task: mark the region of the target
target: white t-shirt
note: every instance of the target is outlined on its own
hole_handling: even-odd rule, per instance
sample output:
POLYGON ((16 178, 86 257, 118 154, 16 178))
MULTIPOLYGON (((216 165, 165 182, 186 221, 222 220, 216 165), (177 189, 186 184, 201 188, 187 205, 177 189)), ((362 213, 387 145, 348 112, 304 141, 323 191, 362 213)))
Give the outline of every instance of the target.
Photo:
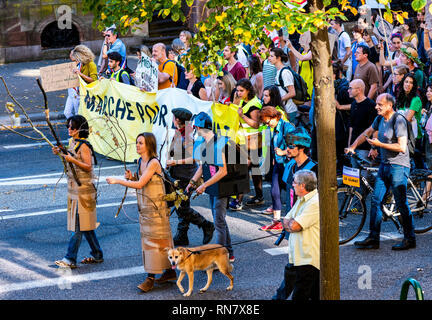
MULTIPOLYGON (((276 72, 275 80, 275 84, 277 85, 280 92, 281 97, 282 97, 287 94, 287 87, 291 85, 295 86, 294 85, 294 79, 292 73, 287 69, 281 69, 276 72), (282 78, 283 82, 281 85, 279 82, 279 77, 281 70, 283 70, 282 74, 282 78)), ((297 108, 296 104, 291 100, 293 99, 290 99, 285 102, 284 108, 287 113, 297 112, 297 108)))
MULTIPOLYGON (((351 40, 347 32, 346 31, 342 31, 338 38, 338 59, 340 59, 342 60, 345 56, 347 52, 347 47, 351 48, 351 40)), ((351 57, 350 57, 345 61, 345 65, 350 65, 352 60, 351 61, 351 57)))

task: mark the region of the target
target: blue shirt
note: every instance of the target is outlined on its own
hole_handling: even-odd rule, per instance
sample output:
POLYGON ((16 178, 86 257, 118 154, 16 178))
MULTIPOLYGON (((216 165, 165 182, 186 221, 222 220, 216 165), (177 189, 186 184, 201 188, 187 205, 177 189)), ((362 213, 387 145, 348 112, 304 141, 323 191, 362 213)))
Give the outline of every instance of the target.
POLYGON ((224 136, 219 136, 215 135, 213 139, 208 143, 206 141, 203 137, 199 137, 194 141, 193 152, 193 158, 202 162, 202 164, 206 163, 210 165, 214 165, 219 167, 223 167, 223 160, 222 156, 225 152, 225 147, 228 142, 229 138, 224 136))
POLYGON ((126 47, 123 42, 119 39, 117 39, 112 45, 110 49, 107 52, 107 54, 113 52, 117 52, 122 56, 122 60, 121 65, 123 64, 126 58, 126 47))
POLYGON ((285 136, 290 132, 294 131, 296 129, 295 128, 291 123, 287 122, 282 119, 280 119, 276 127, 274 128, 272 138, 272 145, 271 152, 274 152, 274 154, 276 162, 282 164, 287 162, 287 160, 286 156, 281 156, 277 155, 274 151, 275 148, 279 148, 283 150, 287 150, 287 145, 285 140, 285 136))

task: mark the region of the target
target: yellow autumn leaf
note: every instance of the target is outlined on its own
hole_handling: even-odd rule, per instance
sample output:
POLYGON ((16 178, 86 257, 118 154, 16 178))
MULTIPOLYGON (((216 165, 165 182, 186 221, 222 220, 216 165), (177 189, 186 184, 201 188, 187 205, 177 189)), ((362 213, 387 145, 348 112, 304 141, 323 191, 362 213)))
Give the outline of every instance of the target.
POLYGON ((178 0, 172 0, 172 2, 173 6, 178 5, 176 4, 180 1, 178 0))
POLYGON ((358 12, 356 8, 352 7, 350 7, 350 11, 351 11, 353 15, 357 15, 358 12))
POLYGON ((384 19, 387 21, 391 24, 393 23, 393 17, 391 13, 387 12, 385 12, 384 15, 384 19))
POLYGON ((170 14, 170 9, 164 9, 163 12, 164 15, 167 16, 170 14))
POLYGON ((388 5, 389 1, 390 0, 378 0, 379 3, 384 5, 388 5))
POLYGON ((244 4, 242 1, 241 3, 239 3, 238 7, 240 10, 243 6, 244 8, 244 4))
POLYGON ((199 31, 200 29, 200 32, 206 32, 207 30, 206 26, 204 24, 200 27, 199 31))
POLYGON ((245 31, 244 33, 244 37, 248 39, 249 39, 253 36, 252 35, 250 31, 245 31))
POLYGON ((404 19, 401 15, 397 14, 396 15, 396 19, 400 24, 404 24, 404 19))
POLYGON ((107 17, 102 11, 101 16, 101 20, 105 20, 107 17))
POLYGON ((143 10, 141 12, 141 17, 143 17, 147 15, 147 12, 143 10))
POLYGON ((314 22, 313 20, 313 24, 318 28, 321 28, 324 24, 323 20, 316 20, 314 22))
POLYGON ((136 17, 134 18, 130 21, 131 26, 132 25, 140 20, 136 17))
MULTIPOLYGON (((404 19, 408 19, 408 16, 409 18, 408 12, 402 12, 402 16, 404 19)), ((429 10, 432 10, 431 9, 432 5, 431 4, 431 8, 430 6, 429 10)), ((431 13, 432 11, 430 11, 431 13)))
POLYGON ((120 18, 120 22, 121 22, 125 21, 128 17, 128 15, 125 15, 120 18))
POLYGON ((234 35, 238 35, 242 34, 244 30, 241 28, 236 28, 234 31, 234 35))

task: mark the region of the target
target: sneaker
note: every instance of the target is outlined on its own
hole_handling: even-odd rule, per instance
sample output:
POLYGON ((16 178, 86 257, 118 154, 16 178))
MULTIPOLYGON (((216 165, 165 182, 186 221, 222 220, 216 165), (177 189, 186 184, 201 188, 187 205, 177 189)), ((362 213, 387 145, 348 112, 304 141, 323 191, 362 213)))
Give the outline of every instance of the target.
POLYGON ((234 255, 230 255, 229 258, 229 262, 231 263, 235 262, 235 258, 234 255))
POLYGON ((70 260, 66 258, 61 259, 63 260, 59 260, 55 261, 55 265, 59 266, 61 268, 69 268, 73 269, 78 267, 77 266, 76 263, 75 263, 70 260))
POLYGON ((273 221, 272 224, 265 226, 261 227, 260 229, 264 231, 270 231, 268 230, 278 231, 282 231, 283 229, 282 223, 279 221, 273 221))
POLYGON ((270 207, 269 207, 265 210, 261 212, 264 214, 270 214, 268 215, 273 214, 273 210, 272 206, 270 207))
POLYGON ((239 201, 234 199, 230 202, 229 206, 229 210, 230 209, 234 211, 238 211, 243 209, 243 208, 242 204, 238 202, 239 201))
POLYGON ((246 205, 251 206, 257 205, 261 205, 264 204, 264 200, 261 196, 261 198, 259 198, 255 196, 256 197, 251 198, 250 200, 246 202, 246 205))

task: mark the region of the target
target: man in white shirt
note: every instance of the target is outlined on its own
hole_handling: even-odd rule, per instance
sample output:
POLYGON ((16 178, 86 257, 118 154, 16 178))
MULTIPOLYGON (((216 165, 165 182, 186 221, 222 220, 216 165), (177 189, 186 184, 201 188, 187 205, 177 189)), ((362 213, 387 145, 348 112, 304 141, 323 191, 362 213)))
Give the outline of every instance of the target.
POLYGON ((351 81, 352 75, 352 61, 351 40, 347 32, 343 30, 341 18, 337 17, 331 21, 331 27, 337 32, 338 36, 338 58, 344 66, 344 70, 346 70, 346 77, 348 81, 351 81))
POLYGON ((285 266, 284 275, 284 279, 272 300, 285 300, 292 294, 292 300, 319 300, 320 250, 319 200, 317 189, 317 179, 315 173, 309 170, 300 170, 294 174, 293 187, 298 198, 292 209, 288 212, 283 221, 284 230, 290 233, 288 243, 289 263, 285 266))
POLYGON ((288 116, 290 122, 294 122, 296 118, 297 114, 297 108, 296 104, 292 100, 296 95, 294 83, 294 78, 292 72, 283 64, 288 61, 288 56, 284 53, 282 49, 278 48, 272 48, 268 59, 270 63, 276 67, 277 71, 275 78, 275 83, 278 87, 280 92, 284 109, 288 116))

